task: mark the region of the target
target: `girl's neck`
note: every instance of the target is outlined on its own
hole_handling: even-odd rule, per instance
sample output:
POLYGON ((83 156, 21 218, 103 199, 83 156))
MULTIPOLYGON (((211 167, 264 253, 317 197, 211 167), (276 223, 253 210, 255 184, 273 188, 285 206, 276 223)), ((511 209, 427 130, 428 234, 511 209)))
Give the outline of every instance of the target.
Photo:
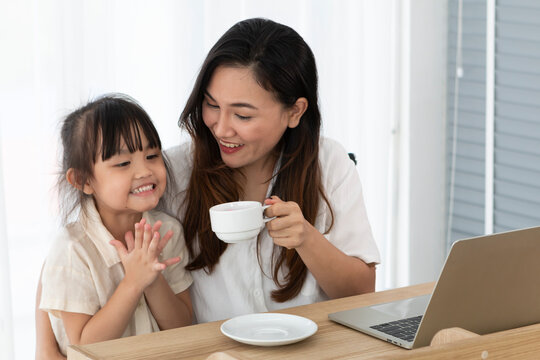
POLYGON ((105 212, 99 212, 103 224, 115 239, 125 243, 125 236, 126 232, 130 231, 134 232, 134 225, 142 219, 142 213, 135 212, 126 214, 109 214, 105 212))

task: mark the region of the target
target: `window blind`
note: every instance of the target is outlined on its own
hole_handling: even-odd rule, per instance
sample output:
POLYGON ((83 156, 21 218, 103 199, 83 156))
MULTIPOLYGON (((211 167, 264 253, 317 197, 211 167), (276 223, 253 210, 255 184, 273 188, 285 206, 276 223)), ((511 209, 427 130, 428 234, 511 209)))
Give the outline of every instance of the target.
POLYGON ((496 4, 495 53, 495 105, 494 204, 494 232, 540 225, 540 2, 533 0, 499 0, 496 4))
POLYGON ((473 236, 483 233, 484 225, 485 167, 485 89, 486 9, 485 1, 464 1, 462 11, 461 26, 461 60, 462 76, 456 79, 458 36, 458 14, 458 0, 449 0, 448 39, 448 55, 447 138, 447 182, 448 186, 447 199, 450 213, 448 219, 449 232, 448 247, 456 240, 473 236), (454 126, 458 127, 454 138, 454 126))
MULTIPOLYGON (((495 4, 495 24, 494 155, 493 194, 486 194, 493 197, 493 231, 498 232, 540 225, 540 2, 533 0, 497 0, 495 4)), ((483 234, 484 230, 485 182, 485 114, 486 1, 464 0, 462 9, 462 41, 463 77, 459 78, 458 92, 454 91, 457 46, 458 0, 449 0, 448 63, 448 149, 447 153, 448 169, 448 201, 454 205, 449 207, 449 232, 448 247, 457 239, 483 234), (457 139, 452 136, 455 116, 457 120, 457 139), (453 156, 455 156, 455 167, 451 167, 453 156), (452 170, 456 175, 452 183, 452 170), (459 105, 454 108, 455 99, 459 105)))

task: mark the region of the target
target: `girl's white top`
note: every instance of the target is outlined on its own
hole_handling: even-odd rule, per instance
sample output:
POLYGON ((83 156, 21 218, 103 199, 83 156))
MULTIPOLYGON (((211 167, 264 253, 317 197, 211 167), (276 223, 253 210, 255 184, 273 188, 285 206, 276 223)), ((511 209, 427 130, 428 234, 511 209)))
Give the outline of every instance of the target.
MULTIPOLYGON (((113 237, 103 224, 93 202, 88 200, 87 213, 81 211, 79 220, 66 226, 57 236, 47 257, 42 274, 42 292, 40 308, 48 312, 52 327, 62 352, 65 356, 69 342, 59 315, 60 311, 72 312, 93 315, 105 305, 124 277, 124 270, 116 250, 109 242, 113 237)), ((160 211, 143 212, 143 216, 151 225, 160 219, 163 223, 159 232, 163 235, 169 230, 173 230, 174 234, 160 256, 161 260, 177 256, 181 256, 181 262, 165 269, 162 273, 175 294, 185 291, 192 283, 191 274, 183 269, 188 261, 188 254, 181 227, 177 220, 160 211)), ((122 337, 137 335, 159 331, 159 328, 143 296, 141 297, 134 313, 122 337)))
MULTIPOLYGON (((261 244, 261 268, 258 261, 256 241, 250 241, 229 245, 216 264, 213 272, 209 274, 203 269, 192 272, 194 282, 190 289, 195 315, 198 322, 214 321, 250 313, 264 312, 321 301, 329 299, 318 285, 313 275, 309 272, 299 295, 283 303, 274 302, 271 298, 271 291, 278 288, 272 279, 272 252, 274 244, 265 227, 259 235, 261 244)), ((360 179, 354 164, 341 144, 329 139, 320 139, 320 162, 324 189, 334 211, 334 225, 330 232, 323 236, 346 255, 358 257, 366 263, 379 263, 380 258, 377 246, 373 238, 365 207, 360 179)), ((185 209, 181 209, 192 168, 192 148, 189 142, 170 149, 166 151, 176 183, 175 196, 167 196, 167 204, 162 204, 166 212, 182 217, 185 209)), ((321 201, 321 206, 314 226, 323 234, 330 225, 331 217, 325 201, 321 201)), ((270 183, 267 196, 270 195, 270 183)))

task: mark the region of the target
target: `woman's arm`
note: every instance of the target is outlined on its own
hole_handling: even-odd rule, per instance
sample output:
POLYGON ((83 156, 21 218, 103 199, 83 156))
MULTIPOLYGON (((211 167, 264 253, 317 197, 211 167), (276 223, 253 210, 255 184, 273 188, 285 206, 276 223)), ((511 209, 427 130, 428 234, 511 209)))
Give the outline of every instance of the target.
POLYGON ((55 336, 53 332, 48 314, 44 311, 39 309, 39 305, 41 300, 41 274, 40 276, 37 289, 35 311, 36 341, 36 351, 35 356, 36 360, 47 360, 52 359, 63 360, 67 359, 60 352, 55 336))
POLYGON ((367 264, 359 258, 348 256, 331 243, 312 225, 305 219, 297 203, 293 202, 284 202, 275 195, 270 199, 266 199, 265 204, 273 205, 266 210, 267 217, 278 217, 266 224, 269 234, 277 245, 296 250, 309 270, 313 275, 324 292, 331 298, 336 298, 371 292, 375 290, 375 265, 367 264))

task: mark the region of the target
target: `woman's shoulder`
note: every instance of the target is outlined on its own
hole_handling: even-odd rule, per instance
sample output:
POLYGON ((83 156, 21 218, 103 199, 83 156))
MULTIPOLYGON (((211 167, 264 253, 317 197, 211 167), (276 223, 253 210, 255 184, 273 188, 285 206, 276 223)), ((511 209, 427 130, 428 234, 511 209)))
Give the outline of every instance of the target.
POLYGON ((171 174, 174 178, 176 185, 180 189, 184 189, 191 174, 191 170, 193 165, 193 149, 192 142, 188 141, 176 146, 170 148, 164 151, 164 157, 170 170, 171 174))
POLYGON ((170 165, 175 165, 178 161, 183 163, 187 162, 192 163, 193 146, 191 141, 187 141, 180 144, 164 150, 164 154, 169 161, 174 162, 170 165))
POLYGON ((148 222, 153 224, 159 220, 165 226, 166 230, 170 229, 176 231, 182 227, 178 219, 168 214, 163 211, 156 209, 154 209, 147 212, 142 216, 147 217, 148 222))
POLYGON ((337 141, 331 138, 321 137, 319 143, 319 158, 322 169, 339 169, 343 168, 346 169, 354 167, 354 163, 350 158, 348 153, 345 149, 343 145, 337 141))

